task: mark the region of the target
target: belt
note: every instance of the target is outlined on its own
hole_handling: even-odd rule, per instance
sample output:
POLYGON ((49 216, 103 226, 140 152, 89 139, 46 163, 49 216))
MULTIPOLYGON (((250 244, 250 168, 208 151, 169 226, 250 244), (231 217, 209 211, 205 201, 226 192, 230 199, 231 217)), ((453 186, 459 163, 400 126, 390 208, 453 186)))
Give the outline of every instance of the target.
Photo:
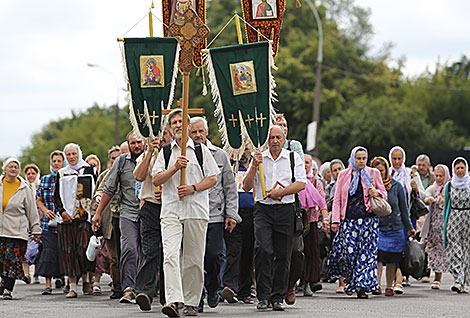
POLYGON ((281 209, 291 205, 295 203, 276 204, 266 204, 258 202, 257 204, 259 204, 263 206, 268 207, 275 209, 281 209))

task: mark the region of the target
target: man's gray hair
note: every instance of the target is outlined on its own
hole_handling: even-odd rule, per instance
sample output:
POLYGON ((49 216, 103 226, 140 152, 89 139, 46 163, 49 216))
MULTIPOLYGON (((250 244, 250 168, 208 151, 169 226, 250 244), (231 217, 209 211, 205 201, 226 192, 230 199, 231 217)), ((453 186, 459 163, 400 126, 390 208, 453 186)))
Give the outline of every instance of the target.
POLYGON ((274 125, 271 126, 270 130, 274 128, 279 128, 281 131, 284 137, 286 137, 286 134, 284 128, 282 126, 274 124, 274 125))
POLYGON ((425 154, 423 154, 419 155, 416 159, 416 165, 419 162, 423 161, 427 163, 429 165, 431 165, 430 157, 429 156, 425 154))
MULTIPOLYGON (((179 114, 179 115, 183 116, 183 110, 180 108, 179 108, 172 110, 168 115, 168 124, 171 125, 171 121, 173 117, 179 114)), ((189 120, 189 114, 188 116, 188 122, 189 120)))
POLYGON ((208 134, 208 123, 206 119, 207 118, 201 117, 197 116, 199 117, 192 117, 190 120, 190 124, 194 124, 198 122, 201 122, 202 120, 205 129, 208 134))

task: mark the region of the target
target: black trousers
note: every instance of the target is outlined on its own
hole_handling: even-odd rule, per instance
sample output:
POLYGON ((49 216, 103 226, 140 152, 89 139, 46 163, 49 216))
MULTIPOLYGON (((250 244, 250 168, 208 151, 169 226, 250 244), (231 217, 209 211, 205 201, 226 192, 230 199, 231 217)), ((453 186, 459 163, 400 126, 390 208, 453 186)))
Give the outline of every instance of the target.
MULTIPOLYGON (((140 221, 140 233, 142 254, 139 263, 137 272, 135 289, 137 293, 145 293, 151 298, 153 297, 155 290, 157 273, 160 268, 160 273, 163 272, 161 264, 163 255, 162 250, 163 249, 162 244, 160 220, 161 204, 156 204, 145 200, 139 215, 140 221)), ((162 286, 160 286, 160 303, 164 297, 164 292, 162 293, 162 286)), ((160 277, 160 285, 163 285, 163 277, 160 277)))
POLYGON ((121 239, 120 222, 120 218, 118 217, 112 217, 112 225, 116 247, 117 256, 118 262, 120 262, 121 256, 121 239))
POLYGON ((242 218, 242 222, 238 224, 232 232, 225 231, 224 236, 226 247, 226 265, 223 277, 223 284, 235 291, 240 299, 251 296, 251 291, 253 267, 254 241, 253 208, 239 208, 239 214, 242 218))
POLYGON ((294 204, 276 205, 267 205, 259 203, 255 204, 254 219, 255 247, 255 269, 257 289, 257 297, 259 300, 283 301, 287 288, 289 275, 290 261, 292 253, 294 230, 294 204))
POLYGON ((206 237, 206 249, 204 258, 205 280, 204 285, 209 295, 215 295, 220 285, 220 277, 219 275, 223 260, 223 251, 224 229, 224 222, 218 222, 216 223, 209 223, 208 225, 206 237))

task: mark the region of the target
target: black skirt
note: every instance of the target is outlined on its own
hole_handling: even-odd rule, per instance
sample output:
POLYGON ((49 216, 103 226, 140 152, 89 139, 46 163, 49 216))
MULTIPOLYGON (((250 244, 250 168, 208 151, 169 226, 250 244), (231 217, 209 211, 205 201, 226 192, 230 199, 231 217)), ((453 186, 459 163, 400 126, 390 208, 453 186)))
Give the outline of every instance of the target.
POLYGON ((378 261, 384 264, 398 264, 401 262, 402 258, 402 253, 398 252, 389 252, 381 250, 378 250, 378 261))
POLYGON ((42 276, 48 278, 59 278, 61 275, 58 259, 58 238, 57 234, 50 231, 43 231, 41 236, 41 240, 42 248, 40 256, 35 272, 35 276, 42 276))

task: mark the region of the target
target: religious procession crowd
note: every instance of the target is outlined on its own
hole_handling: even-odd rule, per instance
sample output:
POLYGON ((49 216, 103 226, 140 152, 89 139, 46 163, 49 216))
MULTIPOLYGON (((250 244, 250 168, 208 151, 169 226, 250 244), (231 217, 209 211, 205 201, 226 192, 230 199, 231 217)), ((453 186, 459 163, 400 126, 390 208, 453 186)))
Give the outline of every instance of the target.
POLYGON ((11 299, 16 279, 31 283, 39 282, 38 277, 45 277, 44 296, 63 288, 66 298, 78 298, 80 280, 83 294, 101 294, 100 278, 105 273, 112 277, 112 298, 122 303, 137 303, 141 311, 150 311, 154 297, 159 297, 162 313, 170 317, 195 316, 222 302, 256 304, 258 310, 282 311, 296 301, 296 293, 311 296, 322 288, 321 282, 338 282, 337 294, 355 294, 360 299, 368 298, 370 294, 390 296, 403 293, 408 277, 401 270, 402 254, 410 237, 418 238, 427 246, 427 270, 421 276, 425 279, 435 272, 431 288, 439 290, 443 272, 449 272, 454 279, 452 292, 463 293, 470 276, 470 179, 467 160, 460 157, 455 159, 450 170, 442 163, 432 168, 430 158, 424 154, 416 157, 416 166, 407 169, 405 150, 398 146, 392 147, 387 157, 369 158, 367 148, 360 146, 353 148, 347 164, 337 158, 318 166, 310 155, 304 154, 300 142, 287 139, 288 127, 284 115, 278 114, 269 131, 268 150, 253 153, 247 148, 239 160, 231 160, 225 151, 215 146, 207 139, 208 127, 204 117, 190 118, 186 154, 182 155, 183 112, 177 108, 168 115, 169 123, 160 139, 156 138, 146 141, 131 132, 123 144, 109 148, 107 169, 101 172, 100 158, 92 154, 84 160, 79 145, 69 142, 62 151, 53 151, 50 156, 50 174, 41 177, 37 165, 29 164, 23 168, 26 180, 19 176, 22 164, 13 157, 4 162, 0 185, 2 200, 0 219, 0 255, 1 293, 4 300, 11 299), (390 215, 377 216, 376 207, 386 201, 391 209, 390 215), (429 212, 416 216, 412 207, 421 201, 429 212), (298 228, 299 204, 304 208, 306 221, 298 228), (385 265, 385 283, 380 282, 385 265), (29 269, 34 263, 34 275, 29 269))

